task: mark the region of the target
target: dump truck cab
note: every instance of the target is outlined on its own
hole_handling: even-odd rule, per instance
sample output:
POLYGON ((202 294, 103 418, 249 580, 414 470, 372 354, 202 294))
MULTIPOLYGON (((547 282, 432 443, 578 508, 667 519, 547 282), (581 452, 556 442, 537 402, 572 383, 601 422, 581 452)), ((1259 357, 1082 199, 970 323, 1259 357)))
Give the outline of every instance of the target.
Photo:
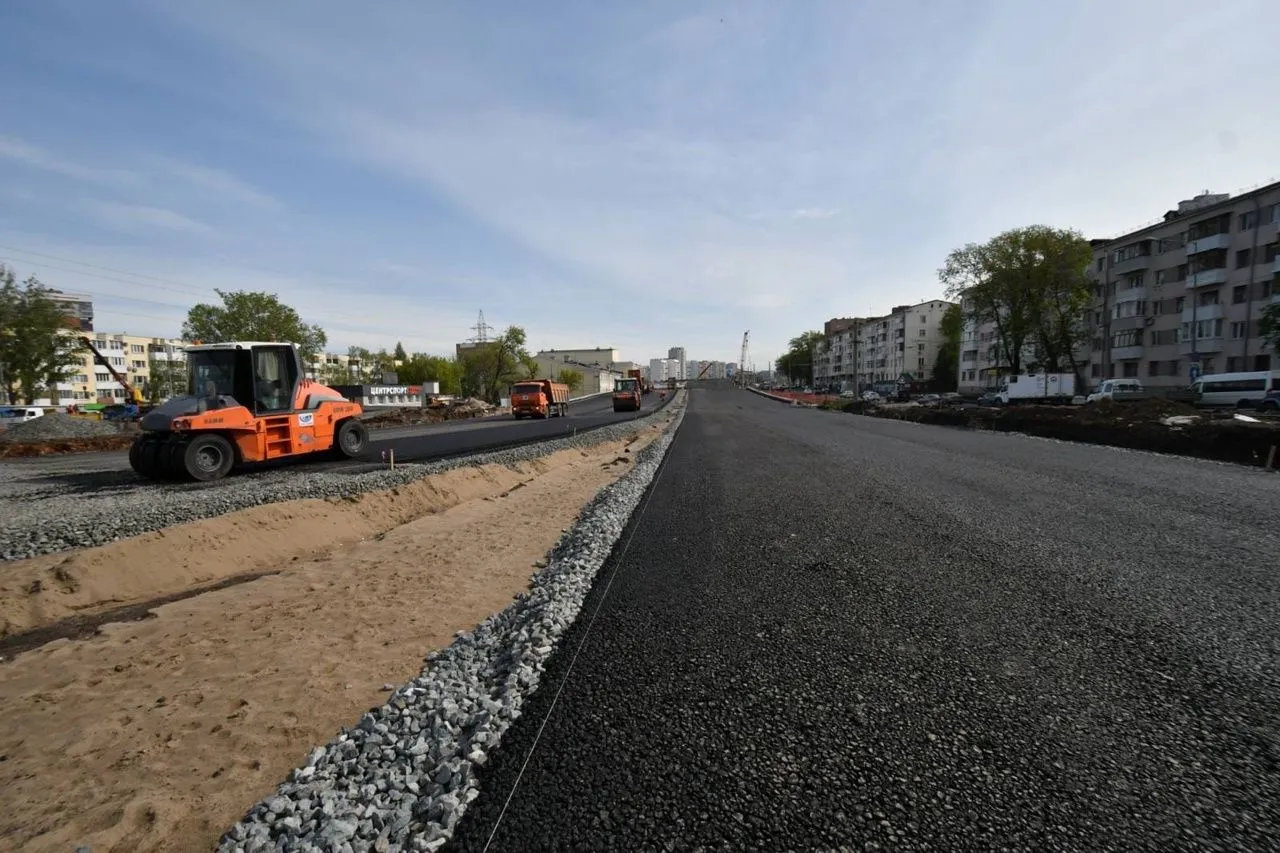
POLYGON ((273 342, 234 342, 192 345, 186 349, 188 368, 188 394, 165 402, 140 418, 142 433, 130 450, 130 461, 136 472, 151 479, 218 479, 240 465, 326 451, 353 458, 363 452, 369 435, 359 416, 363 409, 331 388, 306 378, 300 353, 294 344, 273 342))

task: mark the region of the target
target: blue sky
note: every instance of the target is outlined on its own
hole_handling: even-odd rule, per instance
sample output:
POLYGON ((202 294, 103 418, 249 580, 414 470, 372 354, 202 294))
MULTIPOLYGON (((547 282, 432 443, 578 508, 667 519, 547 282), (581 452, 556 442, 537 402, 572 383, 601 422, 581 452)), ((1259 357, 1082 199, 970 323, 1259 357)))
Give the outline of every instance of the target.
POLYGON ((736 361, 743 330, 752 329, 752 359, 762 369, 793 335, 832 317, 872 312, 941 295, 935 272, 950 249, 1018 225, 1045 223, 1106 237, 1148 222, 1201 189, 1230 192, 1280 178, 1280 118, 1275 81, 1280 5, 1271 0, 1038 2, 982 0, 486 3, 188 0, 20 0, 6 5, 6 48, 0 55, 0 259, 57 287, 94 295, 98 329, 176 336, 187 307, 221 289, 270 289, 328 331, 333 350, 355 345, 447 352, 483 311, 493 326, 523 325, 534 348, 611 345, 642 362, 680 344, 694 357, 736 361))

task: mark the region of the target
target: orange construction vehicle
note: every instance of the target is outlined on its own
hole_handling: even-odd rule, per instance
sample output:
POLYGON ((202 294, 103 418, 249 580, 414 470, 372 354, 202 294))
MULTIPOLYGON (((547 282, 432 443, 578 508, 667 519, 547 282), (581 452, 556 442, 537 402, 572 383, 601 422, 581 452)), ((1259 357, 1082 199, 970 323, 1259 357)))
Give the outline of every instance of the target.
POLYGON ((189 394, 170 399, 141 417, 142 432, 131 447, 129 456, 132 469, 149 479, 190 479, 206 481, 222 478, 240 465, 290 457, 331 452, 341 457, 358 457, 366 448, 369 433, 359 418, 363 408, 330 388, 305 378, 301 356, 294 344, 267 342, 230 342, 186 347, 189 394))
POLYGON ((642 391, 639 379, 630 377, 616 381, 612 396, 613 412, 628 411, 638 411, 642 404, 642 391))
POLYGON ((570 390, 568 385, 547 379, 518 381, 511 389, 511 400, 513 416, 517 419, 528 417, 548 418, 554 416, 564 417, 568 414, 570 390))

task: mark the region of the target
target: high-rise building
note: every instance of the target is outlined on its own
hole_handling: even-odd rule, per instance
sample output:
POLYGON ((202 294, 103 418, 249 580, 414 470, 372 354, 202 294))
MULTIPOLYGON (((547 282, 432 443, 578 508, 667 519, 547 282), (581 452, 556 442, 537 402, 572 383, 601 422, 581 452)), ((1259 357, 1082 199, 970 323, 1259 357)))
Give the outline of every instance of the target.
POLYGON ((675 378, 682 380, 690 378, 687 371, 687 361, 685 348, 677 346, 669 349, 668 354, 668 358, 676 361, 679 365, 679 369, 678 374, 675 378))

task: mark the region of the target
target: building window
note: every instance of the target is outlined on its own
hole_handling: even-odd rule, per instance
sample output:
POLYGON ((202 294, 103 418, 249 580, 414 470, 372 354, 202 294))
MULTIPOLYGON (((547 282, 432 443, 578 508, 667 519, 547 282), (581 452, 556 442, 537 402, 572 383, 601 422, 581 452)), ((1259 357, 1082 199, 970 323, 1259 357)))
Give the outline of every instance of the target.
POLYGON ((1247 248, 1236 251, 1236 269, 1243 268, 1250 266, 1251 256, 1251 248, 1247 248))
POLYGON ((1249 211, 1239 215, 1239 230, 1248 230, 1256 227, 1257 222, 1257 218, 1254 211, 1249 211))
POLYGON ((1245 360, 1243 356, 1231 356, 1227 358, 1226 368, 1226 372, 1230 373, 1237 372, 1242 372, 1244 368, 1244 362, 1245 360))
POLYGON ((1272 358, 1271 354, 1263 353, 1254 356, 1254 371, 1266 371, 1271 370, 1272 358))
POLYGON ((1184 310, 1185 306, 1185 297, 1181 296, 1176 298, 1175 303, 1175 313, 1180 313, 1184 310))
POLYGON ((1272 281, 1263 281, 1257 283, 1257 299, 1264 300, 1270 298, 1273 290, 1272 281))
POLYGON ((1139 361, 1125 361, 1122 366, 1122 376, 1125 378, 1134 378, 1138 376, 1139 368, 1139 361))
POLYGON ((1091 364, 1091 378, 1099 378, 1101 375, 1101 366, 1096 363, 1091 364))
POLYGON ((1160 375, 1160 361, 1150 361, 1148 365, 1148 376, 1153 377, 1160 375))
POLYGON ((1247 285, 1234 286, 1232 293, 1232 304, 1239 304, 1244 303, 1247 299, 1247 285))
POLYGON ((1230 324, 1230 335, 1231 339, 1236 340, 1243 339, 1246 335, 1247 322, 1242 321, 1235 321, 1230 324))

